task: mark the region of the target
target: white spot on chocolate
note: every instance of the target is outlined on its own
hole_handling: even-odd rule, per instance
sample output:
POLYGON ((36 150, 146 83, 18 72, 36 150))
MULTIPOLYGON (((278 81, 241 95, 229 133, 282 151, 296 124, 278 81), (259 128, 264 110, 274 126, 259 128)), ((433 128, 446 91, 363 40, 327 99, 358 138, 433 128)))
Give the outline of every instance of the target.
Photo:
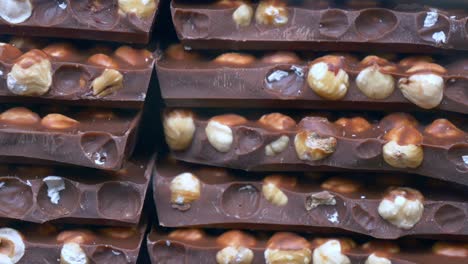
POLYGON ((67 4, 66 1, 62 1, 58 4, 59 8, 62 8, 60 9, 65 10, 67 8, 67 4))
POLYGON ((166 246, 170 247, 171 245, 171 241, 170 240, 166 240, 166 246))
POLYGON ((424 26, 425 28, 434 26, 437 23, 438 19, 438 15, 437 10, 433 9, 431 9, 431 11, 427 13, 426 17, 424 21, 424 26))
POLYGON ((273 72, 267 77, 268 82, 275 82, 280 81, 289 75, 288 72, 281 70, 277 70, 273 72))
POLYGON ((0 188, 2 188, 5 184, 5 182, 0 182, 0 188))
POLYGON ((56 176, 49 176, 43 179, 43 180, 46 184, 48 188, 47 193, 47 194, 50 199, 51 203, 55 204, 59 204, 58 203, 60 199, 60 192, 64 190, 65 190, 65 184, 64 180, 60 177, 56 176))
POLYGON ((113 254, 117 256, 121 255, 121 252, 115 250, 111 250, 113 254))
POLYGON ((338 214, 338 212, 336 211, 332 214, 328 214, 327 217, 328 221, 332 223, 339 223, 338 214))
POLYGON ((463 162, 464 160, 465 165, 468 165, 468 155, 463 155, 465 156, 462 156, 463 162))
POLYGON ((446 36, 444 32, 442 31, 438 32, 435 32, 432 36, 432 37, 435 41, 435 42, 439 44, 440 43, 446 43, 446 36))
POLYGON ((27 179, 26 183, 28 186, 32 186, 31 182, 28 180, 27 179))

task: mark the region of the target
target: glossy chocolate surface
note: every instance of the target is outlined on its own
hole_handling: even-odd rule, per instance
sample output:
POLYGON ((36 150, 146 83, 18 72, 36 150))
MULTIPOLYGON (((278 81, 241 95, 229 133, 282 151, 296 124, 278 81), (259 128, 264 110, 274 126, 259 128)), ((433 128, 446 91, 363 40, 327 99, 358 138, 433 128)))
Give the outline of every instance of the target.
POLYGON ((115 111, 80 108, 61 108, 44 106, 39 108, 30 108, 38 119, 31 123, 20 123, 19 118, 6 119, 5 114, 10 108, 4 105, 0 119, 0 161, 5 162, 12 162, 29 163, 33 161, 62 163, 108 170, 119 170, 125 159, 129 157, 133 150, 135 143, 140 116, 140 112, 124 110, 115 111), (48 126, 44 125, 45 116, 52 113, 59 113, 75 121, 48 120, 48 126), (64 125, 64 127, 55 127, 49 125, 64 125))
POLYGON ((277 6, 287 2, 284 6, 288 18, 286 24, 275 25, 269 24, 261 24, 256 20, 255 11, 257 7, 257 3, 252 4, 253 14, 251 23, 246 26, 237 26, 232 17, 237 5, 217 4, 211 2, 202 4, 184 1, 174 0, 171 6, 172 17, 179 37, 184 44, 195 49, 206 49, 210 48, 225 49, 267 49, 310 50, 346 50, 367 51, 371 49, 404 52, 431 52, 443 50, 467 50, 468 34, 466 6, 461 4, 453 9, 445 6, 440 2, 434 6, 427 6, 427 1, 421 1, 417 4, 411 4, 406 1, 398 3, 387 1, 276 1, 277 6), (433 14, 429 12, 436 12, 436 19, 432 18, 433 14))
MULTIPOLYGON (((217 263, 216 258, 217 253, 224 248, 218 239, 223 232, 214 230, 201 231, 201 236, 196 236, 184 238, 176 237, 168 230, 157 227, 153 229, 148 238, 148 249, 153 263, 217 263)), ((388 249, 382 247, 366 248, 366 242, 370 242, 376 245, 383 242, 365 239, 367 240, 360 240, 358 244, 342 253, 346 255, 352 263, 364 263, 370 254, 380 252, 394 264, 415 264, 423 263, 427 264, 434 263, 460 264, 466 262, 467 257, 459 257, 449 256, 438 253, 434 253, 431 248, 435 241, 413 240, 402 240, 391 242, 389 244, 399 246, 399 252, 395 253, 388 252, 388 249)), ((252 252, 254 256, 252 263, 266 263, 264 253, 267 248, 268 239, 273 237, 271 233, 246 233, 254 238, 253 246, 247 246, 252 252)), ((317 247, 313 240, 315 236, 303 236, 305 239, 304 243, 309 243, 304 247, 300 247, 293 243, 293 238, 299 238, 294 234, 288 233, 280 243, 284 250, 298 250, 307 248, 313 252, 317 247), (290 242, 291 246, 287 247, 290 242)), ((313 263, 309 261, 304 263, 313 263)), ((235 239, 232 243, 236 243, 235 239)))
MULTIPOLYGON (((118 0, 106 0, 102 1, 88 0, 27 0, 30 4, 29 8, 25 8, 26 4, 22 4, 21 15, 22 19, 8 21, 4 18, 0 19, 0 33, 7 34, 49 37, 86 39, 112 41, 135 43, 145 43, 149 42, 153 24, 156 16, 159 0, 143 1, 148 3, 144 6, 151 8, 139 15, 134 12, 125 12, 120 6, 118 0)), ((135 9, 140 9, 142 4, 138 8, 135 2, 135 9)))
MULTIPOLYGON (((253 62, 247 65, 222 64, 213 59, 220 53, 210 53, 200 54, 191 52, 182 60, 173 57, 169 54, 164 55, 156 64, 157 71, 162 95, 168 106, 177 107, 206 107, 275 108, 306 108, 335 109, 360 109, 383 110, 393 109, 424 110, 404 97, 402 92, 398 87, 398 79, 411 77, 414 73, 406 72, 413 66, 404 64, 408 56, 397 57, 381 66, 387 68, 383 72, 393 77, 394 81, 394 91, 384 99, 373 99, 368 97, 357 87, 356 78, 362 70, 371 67, 356 58, 364 59, 362 55, 358 56, 347 55, 340 57, 342 69, 349 75, 349 89, 343 98, 333 101, 321 97, 310 88, 307 81, 309 69, 314 60, 320 61, 320 55, 304 55, 300 57, 290 53, 278 53, 252 54, 257 56, 253 62), (289 62, 275 62, 275 60, 289 60, 289 62)), ((445 83, 443 100, 434 110, 444 110, 468 114, 468 95, 467 91, 468 81, 468 61, 463 55, 456 57, 444 57, 436 58, 434 62, 439 64, 447 70, 442 76, 445 83)))

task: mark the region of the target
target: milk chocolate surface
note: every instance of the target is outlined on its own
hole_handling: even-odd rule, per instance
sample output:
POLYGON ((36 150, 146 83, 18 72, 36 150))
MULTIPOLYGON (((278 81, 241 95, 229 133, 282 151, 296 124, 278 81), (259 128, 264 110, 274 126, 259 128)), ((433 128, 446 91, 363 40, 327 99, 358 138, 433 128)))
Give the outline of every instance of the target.
MULTIPOLYGON (((202 107, 285 108, 358 109, 385 110, 392 109, 425 110, 405 97, 398 82, 421 73, 432 73, 430 68, 417 72, 413 72, 413 65, 409 64, 410 56, 396 56, 388 61, 381 57, 384 63, 377 66, 382 73, 388 74, 394 83, 392 93, 382 98, 376 99, 368 97, 358 88, 357 77, 365 70, 376 66, 366 62, 368 58, 362 55, 355 56, 350 54, 339 57, 340 63, 339 68, 344 70, 349 76, 349 86, 344 97, 334 100, 326 99, 315 92, 310 86, 308 82, 309 71, 312 65, 324 59, 320 54, 310 55, 281 52, 275 53, 256 53, 250 54, 251 63, 237 65, 217 62, 215 58, 219 53, 205 53, 187 52, 183 59, 175 57, 170 48, 166 53, 156 64, 157 71, 162 95, 167 105, 174 107, 202 107)), ((435 57, 434 62, 446 69, 445 73, 439 75, 444 78, 443 97, 440 103, 433 109, 457 112, 467 114, 468 108, 467 86, 468 82, 468 60, 462 55, 455 57, 435 57)), ((427 61, 427 58, 419 58, 420 61, 427 61)), ((370 80, 367 82, 375 82, 378 80, 370 80)))
POLYGON ((45 43, 43 39, 27 39, 23 40, 11 39, 12 44, 5 44, 0 46, 0 101, 9 103, 14 102, 36 103, 40 102, 53 103, 60 102, 68 104, 92 105, 102 107, 141 108, 145 100, 152 72, 154 60, 153 55, 150 51, 126 46, 115 47, 110 45, 97 45, 93 46, 82 42, 75 44, 68 42, 45 43), (33 79, 51 75, 51 86, 43 93, 24 93, 21 87, 21 80, 18 80, 19 65, 23 68, 29 67, 33 79), (35 75, 33 68, 27 63, 32 58, 36 58, 35 64, 46 61, 50 64, 50 71, 45 69, 35 75), (110 76, 109 71, 115 74, 110 76))
POLYGON ((355 50, 359 51, 378 50, 405 52, 432 52, 444 50, 466 50, 468 41, 466 3, 461 3, 457 6, 451 7, 443 6, 441 2, 433 6, 428 6, 426 0, 413 4, 403 1, 280 1, 274 2, 275 12, 268 15, 268 8, 258 20, 258 2, 251 5, 252 11, 251 22, 238 25, 233 18, 233 14, 240 4, 227 4, 220 1, 216 3, 210 2, 202 4, 186 1, 174 0, 171 5, 172 16, 177 33, 184 45, 197 49, 266 49, 311 50, 355 50))
MULTIPOLYGON (((152 230, 148 237, 148 249, 153 263, 216 263, 217 254, 224 248, 241 242, 240 245, 251 250, 253 254, 253 259, 251 263, 266 263, 265 255, 266 249, 276 249, 290 251, 309 249, 311 255, 323 243, 330 240, 338 240, 342 246, 341 254, 345 255, 353 263, 364 263, 371 253, 386 258, 392 262, 398 264, 435 263, 442 263, 459 264, 467 261, 468 255, 466 244, 454 242, 423 240, 411 240, 385 241, 362 239, 356 239, 357 244, 353 242, 351 237, 339 238, 320 238, 314 239, 314 236, 302 236, 291 233, 255 233, 243 232, 248 238, 249 245, 243 245, 241 240, 225 241, 221 239, 223 235, 222 230, 209 230, 205 232, 200 230, 187 230, 193 236, 180 237, 185 234, 183 229, 170 230, 157 227, 152 230), (446 248, 445 245, 452 247, 456 246, 459 250, 460 256, 453 256, 442 250, 446 248), (274 241, 275 235, 283 239, 274 241)), ((308 262, 301 261, 300 263, 313 263, 309 258, 308 262)))
MULTIPOLYGON (((461 184, 468 185, 468 166, 467 123, 465 119, 451 119, 452 125, 440 123, 450 122, 446 120, 438 120, 433 116, 417 116, 421 123, 412 125, 400 125, 405 119, 412 120, 405 114, 399 113, 391 114, 385 117, 377 116, 368 116, 361 114, 324 113, 308 114, 304 117, 296 113, 295 118, 298 124, 293 123, 281 130, 272 127, 275 122, 274 117, 268 121, 273 123, 265 125, 255 120, 260 118, 260 114, 246 115, 248 120, 237 124, 229 125, 234 119, 241 120, 243 118, 230 115, 220 115, 221 123, 225 121, 232 134, 232 143, 226 147, 225 152, 218 151, 209 141, 206 132, 206 128, 210 118, 216 118, 212 112, 198 111, 193 118, 195 127, 193 137, 188 147, 173 152, 175 159, 195 163, 248 170, 267 171, 300 171, 341 170, 412 173, 461 184), (406 127, 401 130, 411 130, 408 134, 402 133, 397 141, 404 145, 408 144, 399 141, 418 140, 422 150, 421 156, 421 163, 412 167, 397 167, 389 165, 383 158, 383 148, 389 141, 386 137, 389 131, 395 129, 400 126, 406 127), (307 135, 308 149, 321 149, 321 138, 333 146, 329 149, 323 149, 329 153, 320 157, 321 151, 317 151, 319 158, 315 160, 311 157, 305 156, 299 157, 295 145, 295 141, 298 134, 307 135), (368 124, 343 126, 333 123, 343 117, 362 117, 367 120, 368 124), (273 153, 265 148, 271 148, 271 143, 279 140, 283 135, 284 148, 273 153), (314 146, 314 136, 320 143, 314 146)), ((220 128, 219 142, 229 142, 230 134, 223 134, 224 128, 220 128)), ((218 126, 214 124, 215 132, 218 126)))
POLYGON ((22 163, 39 162, 51 162, 89 167, 108 170, 120 170, 124 160, 132 153, 136 138, 137 130, 141 113, 127 110, 114 111, 99 109, 49 107, 45 106, 33 108, 11 107, 6 105, 1 108, 0 121, 0 161, 5 162, 18 162, 22 163))
POLYGON ((7 5, 1 7, 5 10, 0 13, 0 33, 7 34, 49 37, 86 39, 138 43, 146 43, 150 40, 150 36, 160 0, 141 1, 133 3, 129 6, 128 1, 108 0, 103 1, 85 0, 57 0, 51 1, 33 0, 11 2, 7 5))

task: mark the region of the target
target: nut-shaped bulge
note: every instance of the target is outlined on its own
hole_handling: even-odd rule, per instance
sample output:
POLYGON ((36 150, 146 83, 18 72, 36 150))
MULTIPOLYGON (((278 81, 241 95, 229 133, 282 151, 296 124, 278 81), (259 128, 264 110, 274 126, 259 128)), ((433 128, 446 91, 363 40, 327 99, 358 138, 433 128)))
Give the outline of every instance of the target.
POLYGON ((228 152, 231 148, 234 138, 231 126, 240 125, 247 122, 247 120, 240 116, 232 114, 227 114, 225 115, 215 116, 209 120, 205 130, 206 135, 209 142, 217 151, 222 152, 228 152))
POLYGON ((407 78, 401 78, 398 83, 398 87, 402 92, 403 96, 411 102, 424 109, 429 109, 437 107, 441 102, 443 98, 444 88, 444 81, 442 77, 438 75, 431 73, 418 73, 411 76, 407 78))
POLYGON ((468 243, 460 242, 444 242, 441 241, 437 242, 433 245, 432 250, 435 254, 444 256, 453 257, 467 258, 468 256, 468 243))
POLYGON ((453 142, 458 140, 462 141, 466 134, 466 133, 458 128, 452 123, 446 119, 435 119, 430 125, 425 128, 424 133, 425 135, 431 137, 430 141, 434 140, 438 140, 442 142, 453 142))
POLYGON ((233 21, 239 26, 250 26, 253 15, 254 12, 252 7, 248 4, 243 3, 239 6, 234 12, 232 16, 233 21))
POLYGON ((365 264, 390 264, 392 263, 388 258, 382 257, 377 256, 374 252, 373 254, 369 255, 365 262, 365 264))
POLYGON ((339 193, 348 194, 355 193, 361 188, 361 184, 358 182, 352 179, 341 177, 339 177, 335 176, 337 177, 332 177, 328 179, 321 184, 321 188, 331 191, 339 193))
POLYGON ((351 118, 341 118, 334 122, 336 124, 344 128, 345 131, 348 131, 352 133, 361 133, 366 131, 372 128, 371 124, 365 119, 361 117, 355 117, 351 118))
POLYGON ((0 115, 0 122, 2 122, 13 125, 21 125, 26 126, 33 125, 39 123, 40 119, 39 115, 26 108, 22 107, 15 107, 9 109, 1 114, 0 115))
POLYGON ((356 79, 356 84, 359 90, 368 97, 372 99, 384 99, 390 96, 394 92, 395 86, 395 81, 392 75, 388 74, 382 73, 379 66, 373 65, 362 70, 358 75, 356 79))
POLYGON ((336 240, 329 240, 323 244, 318 247, 314 249, 313 256, 313 263, 316 264, 351 264, 351 263, 348 257, 342 253, 342 247, 340 241, 336 240))
POLYGON ((41 121, 41 125, 49 129, 58 130, 63 130, 72 128, 78 125, 80 123, 76 120, 68 117, 61 114, 51 113, 53 114, 48 114, 47 116, 43 117, 41 121))
POLYGON ((68 242, 63 245, 61 250, 60 257, 60 264, 88 264, 89 262, 88 258, 86 254, 79 244, 74 242, 68 242))
POLYGON ((255 15, 256 23, 266 25, 281 26, 287 24, 289 19, 288 16, 288 12, 285 6, 285 4, 280 1, 274 0, 265 0, 261 1, 257 7, 255 15))
POLYGON ((170 233, 169 232, 168 238, 173 239, 184 241, 193 242, 201 240, 202 238, 206 236, 206 235, 203 230, 199 229, 195 229, 191 228, 192 229, 179 229, 175 230, 170 233))
POLYGON ((275 234, 267 241, 267 247, 264 253, 264 256, 267 264, 304 264, 310 263, 312 258, 312 254, 310 248, 310 244, 304 238, 292 233, 284 232, 280 232, 275 234))
POLYGON ((265 114, 257 121, 261 124, 266 127, 281 131, 292 129, 296 126, 296 124, 295 120, 288 116, 284 115, 280 113, 272 113, 268 114, 265 114))
POLYGON ((119 8, 123 13, 130 14, 128 13, 133 13, 140 18, 145 18, 150 16, 155 13, 156 8, 156 4, 155 0, 118 0, 119 8))
POLYGON ((168 58, 175 60, 193 61, 200 58, 200 56, 197 52, 189 51, 185 50, 183 45, 179 44, 173 44, 167 48, 165 52, 168 58))
POLYGON ((88 230, 83 230, 78 229, 74 230, 69 230, 63 231, 57 235, 56 240, 59 243, 67 243, 71 242, 79 244, 89 244, 93 242, 96 238, 93 232, 92 232, 88 230))
POLYGON ((24 255, 25 251, 25 246, 22 234, 20 234, 17 230, 7 227, 3 227, 5 228, 0 228, 0 255, 5 259, 4 255, 8 258, 11 263, 18 263, 24 255))
POLYGON ((196 200, 200 197, 201 191, 201 185, 199 180, 196 176, 191 173, 186 172, 178 175, 172 180, 170 184, 171 198, 171 202, 179 205, 188 204, 196 200))
POLYGON ((220 55, 213 60, 215 63, 228 66, 243 67, 248 66, 254 63, 255 61, 256 60, 254 56, 247 54, 231 52, 229 53, 225 53, 220 55))
POLYGON ((410 229, 414 227, 414 225, 418 223, 422 216, 424 211, 423 196, 420 192, 414 189, 400 187, 391 190, 387 193, 378 206, 378 212, 381 217, 397 227, 403 229, 410 229))
POLYGON ((14 24, 18 24, 28 20, 32 13, 33 7, 30 0, 8 0, 4 1, 0 1, 0 17, 9 23, 14 24))
POLYGON ((330 65, 326 62, 322 61, 311 65, 307 76, 307 80, 308 84, 316 94, 328 100, 338 100, 343 98, 346 94, 348 90, 349 84, 349 77, 347 73, 342 69, 335 65, 330 65))
POLYGON ((7 77, 7 86, 10 91, 16 95, 31 96, 38 96, 43 95, 48 92, 52 84, 52 68, 48 55, 42 51, 34 49, 24 54, 16 60, 16 61, 7 77))
POLYGON ((295 137, 294 141, 296 153, 299 159, 304 160, 315 161, 323 159, 335 152, 336 148, 337 142, 336 138, 332 137, 325 136, 321 136, 317 133, 312 131, 300 131, 295 137))
POLYGON ((236 247, 239 246, 250 247, 254 247, 256 244, 256 239, 252 236, 242 231, 236 230, 231 230, 224 233, 217 238, 216 241, 217 244, 225 247, 228 246, 232 246, 236 247))
POLYGON ((164 131, 166 142, 172 150, 183 150, 187 148, 191 145, 195 131, 196 127, 193 118, 193 113, 189 111, 181 110, 175 110, 165 113, 163 123, 164 131))

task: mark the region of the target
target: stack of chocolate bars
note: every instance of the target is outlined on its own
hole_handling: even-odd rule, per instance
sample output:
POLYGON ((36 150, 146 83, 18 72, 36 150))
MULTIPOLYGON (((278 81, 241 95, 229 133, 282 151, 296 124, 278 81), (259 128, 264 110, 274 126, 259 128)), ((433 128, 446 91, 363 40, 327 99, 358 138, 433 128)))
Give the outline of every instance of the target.
POLYGON ((153 263, 216 263, 221 264, 278 263, 349 264, 468 263, 468 103, 468 2, 464 0, 439 1, 415 0, 328 0, 192 1, 172 0, 171 14, 180 42, 168 46, 156 65, 162 97, 168 107, 163 115, 165 138, 171 152, 157 162, 154 183, 154 194, 159 222, 148 236, 148 249, 153 263))
POLYGON ((40 263, 86 264, 91 263, 136 263, 145 234, 147 220, 140 218, 154 163, 153 155, 132 154, 136 142, 139 122, 153 69, 154 57, 152 51, 117 42, 124 42, 145 44, 149 42, 150 34, 159 4, 158 0, 111 0, 107 1, 75 0, 0 0, 0 98, 2 102, 0 118, 0 264, 25 263, 40 263), (113 43, 101 43, 76 39, 116 41, 113 43), (56 41, 48 37, 64 38, 56 41), (32 36, 45 38, 31 40, 32 36))

